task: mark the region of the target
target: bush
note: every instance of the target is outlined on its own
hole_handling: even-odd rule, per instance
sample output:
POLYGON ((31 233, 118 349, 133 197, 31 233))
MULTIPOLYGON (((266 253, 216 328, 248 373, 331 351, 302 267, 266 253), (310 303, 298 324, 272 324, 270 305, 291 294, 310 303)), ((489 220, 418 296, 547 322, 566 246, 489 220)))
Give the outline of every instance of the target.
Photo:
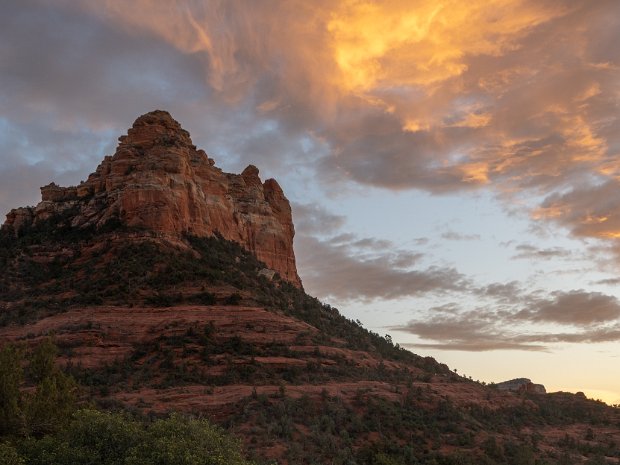
POLYGON ((32 439, 22 443, 21 453, 29 465, 46 465, 52 463, 56 465, 115 465, 119 464, 130 465, 251 465, 243 457, 238 443, 216 427, 204 420, 190 419, 177 415, 150 423, 140 421, 123 414, 115 414, 91 410, 82 410, 75 413, 69 427, 56 435, 37 440, 32 439))
POLYGON ((29 434, 40 435, 53 432, 66 425, 75 406, 75 395, 76 385, 73 379, 57 368, 54 364, 54 360, 57 349, 51 340, 47 339, 34 349, 33 353, 29 358, 28 372, 31 379, 35 382, 34 388, 27 391, 22 390, 24 382, 23 371, 21 367, 23 358, 22 351, 12 345, 8 344, 0 350, 0 435, 10 435, 29 434))
POLYGON ((0 464, 5 465, 25 465, 24 459, 20 457, 15 449, 10 444, 4 443, 0 443, 0 464))

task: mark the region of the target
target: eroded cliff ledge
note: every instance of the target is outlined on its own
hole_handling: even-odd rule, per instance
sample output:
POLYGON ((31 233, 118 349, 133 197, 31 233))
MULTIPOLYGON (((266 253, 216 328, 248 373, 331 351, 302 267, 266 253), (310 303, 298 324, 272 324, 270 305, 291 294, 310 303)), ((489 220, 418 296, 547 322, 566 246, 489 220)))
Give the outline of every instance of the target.
POLYGON ((165 236, 179 236, 185 234, 204 236, 219 234, 226 239, 236 241, 288 281, 300 287, 302 283, 297 273, 293 245, 294 230, 290 205, 278 183, 272 179, 261 182, 258 169, 251 164, 240 175, 223 172, 205 152, 196 148, 189 135, 168 112, 156 110, 138 118, 125 136, 119 138, 120 142, 113 156, 107 156, 87 180, 75 187, 61 187, 52 183, 41 188, 42 200, 36 207, 22 207, 10 211, 2 228, 18 235, 27 232, 30 227, 60 215, 65 218, 69 215, 72 228, 98 228, 117 223, 126 226, 154 231, 165 236))

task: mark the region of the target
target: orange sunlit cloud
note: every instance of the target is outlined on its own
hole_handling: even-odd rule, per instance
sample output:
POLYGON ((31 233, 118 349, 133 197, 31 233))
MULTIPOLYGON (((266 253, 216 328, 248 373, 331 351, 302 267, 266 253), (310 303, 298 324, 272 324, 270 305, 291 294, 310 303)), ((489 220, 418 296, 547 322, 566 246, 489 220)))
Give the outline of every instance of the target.
MULTIPOLYGON (((598 177, 598 183, 620 176, 620 165, 616 162, 619 90, 618 61, 605 47, 605 29, 610 27, 607 2, 511 0, 421 0, 282 2, 267 1, 251 4, 233 1, 90 1, 81 6, 128 30, 144 31, 203 62, 206 83, 226 100, 237 101, 252 97, 256 111, 290 125, 291 121, 304 120, 299 129, 324 142, 332 149, 332 158, 320 162, 329 179, 339 177, 394 189, 413 187, 439 192, 487 186, 499 192, 540 197, 598 177)), ((594 237, 616 237, 609 230, 584 228, 585 212, 567 223, 567 215, 545 205, 532 212, 532 218, 559 221, 581 236, 591 230, 594 237)), ((574 210, 571 206, 561 205, 562 212, 574 210)))
POLYGON ((516 41, 523 32, 562 13, 539 4, 513 0, 475 1, 465 3, 453 0, 440 2, 427 0, 418 2, 402 1, 383 2, 355 1, 346 2, 332 14, 328 29, 333 38, 335 58, 343 74, 343 85, 354 91, 369 91, 382 86, 416 86, 429 87, 436 83, 461 74, 468 68, 466 57, 473 55, 500 55, 505 51, 518 46, 516 41))

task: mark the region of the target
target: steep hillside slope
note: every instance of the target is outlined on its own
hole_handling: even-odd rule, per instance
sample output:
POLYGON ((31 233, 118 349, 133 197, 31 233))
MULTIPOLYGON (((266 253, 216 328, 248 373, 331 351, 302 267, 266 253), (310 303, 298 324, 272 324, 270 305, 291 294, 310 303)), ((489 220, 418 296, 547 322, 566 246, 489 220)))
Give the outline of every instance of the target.
POLYGON ((0 235, 0 344, 12 342, 32 347, 51 334, 60 350, 57 363, 80 383, 82 402, 113 410, 127 410, 146 417, 158 417, 174 411, 211 418, 245 441, 245 451, 259 463, 304 464, 591 464, 620 462, 620 411, 573 394, 512 393, 464 379, 433 359, 420 357, 369 331, 303 292, 294 265, 290 211, 285 197, 258 181, 253 167, 239 177, 215 170, 205 156, 192 166, 195 153, 183 134, 162 111, 140 117, 117 151, 85 184, 74 189, 44 188, 44 201, 35 208, 13 210, 0 235), (169 145, 171 152, 149 142, 162 131, 182 146, 169 145), (212 182, 224 193, 220 204, 204 192, 213 192, 212 182), (175 153, 183 168, 166 168, 171 153, 175 153), (121 169, 126 148, 131 154, 131 168, 121 169), (272 255, 259 252, 278 242, 272 255))

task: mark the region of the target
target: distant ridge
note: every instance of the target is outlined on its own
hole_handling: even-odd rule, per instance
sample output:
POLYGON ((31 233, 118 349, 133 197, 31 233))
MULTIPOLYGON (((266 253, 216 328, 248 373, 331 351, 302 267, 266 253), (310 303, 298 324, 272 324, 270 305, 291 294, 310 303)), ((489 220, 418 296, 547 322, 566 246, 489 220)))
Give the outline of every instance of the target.
POLYGON ((546 390, 545 386, 541 384, 534 384, 530 379, 526 378, 518 378, 502 382, 496 384, 497 388, 501 390, 519 392, 525 392, 539 394, 545 394, 546 390))

